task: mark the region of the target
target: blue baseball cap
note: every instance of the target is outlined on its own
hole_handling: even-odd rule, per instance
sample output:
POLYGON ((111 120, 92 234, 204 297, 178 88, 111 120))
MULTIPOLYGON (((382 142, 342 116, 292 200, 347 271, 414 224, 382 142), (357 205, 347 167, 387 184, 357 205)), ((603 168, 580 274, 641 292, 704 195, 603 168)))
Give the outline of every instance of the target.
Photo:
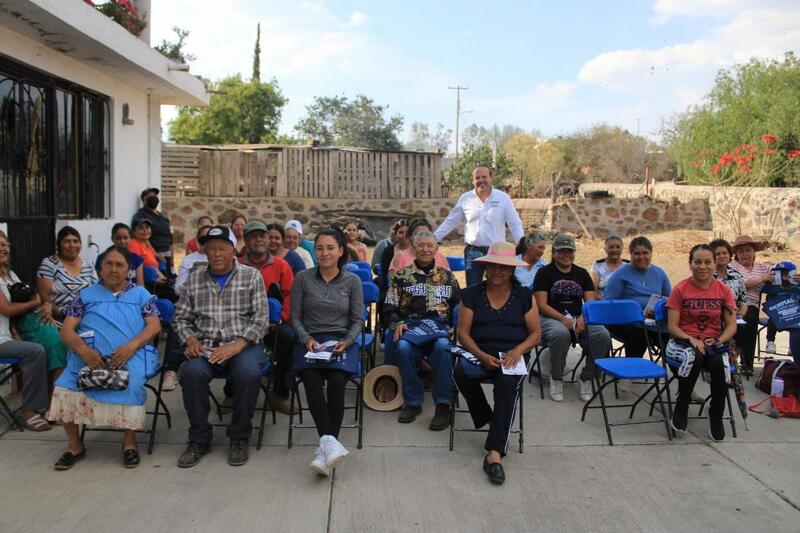
POLYGON ((797 266, 793 262, 787 261, 782 261, 775 264, 771 269, 773 271, 782 271, 786 270, 788 271, 797 270, 797 266))

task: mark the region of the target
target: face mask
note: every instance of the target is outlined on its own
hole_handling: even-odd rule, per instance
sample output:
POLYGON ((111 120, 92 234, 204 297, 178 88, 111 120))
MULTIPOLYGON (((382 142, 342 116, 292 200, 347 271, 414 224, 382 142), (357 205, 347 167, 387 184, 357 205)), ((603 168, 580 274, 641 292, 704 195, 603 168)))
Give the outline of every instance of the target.
POLYGON ((159 198, 155 196, 151 196, 146 199, 146 206, 151 209, 155 209, 159 204, 159 198))

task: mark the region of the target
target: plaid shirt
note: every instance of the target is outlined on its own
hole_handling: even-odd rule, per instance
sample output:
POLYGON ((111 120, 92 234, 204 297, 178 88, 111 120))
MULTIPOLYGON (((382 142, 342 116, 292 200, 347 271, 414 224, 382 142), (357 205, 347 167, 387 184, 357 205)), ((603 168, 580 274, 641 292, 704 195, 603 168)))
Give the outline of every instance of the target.
POLYGON ((241 337, 254 344, 261 342, 268 330, 268 306, 263 281, 259 271, 251 267, 234 263, 234 268, 222 290, 219 285, 209 274, 207 267, 194 269, 183 286, 181 296, 177 304, 172 326, 181 343, 185 344, 189 337, 194 337, 204 345, 217 345, 226 344, 241 337))

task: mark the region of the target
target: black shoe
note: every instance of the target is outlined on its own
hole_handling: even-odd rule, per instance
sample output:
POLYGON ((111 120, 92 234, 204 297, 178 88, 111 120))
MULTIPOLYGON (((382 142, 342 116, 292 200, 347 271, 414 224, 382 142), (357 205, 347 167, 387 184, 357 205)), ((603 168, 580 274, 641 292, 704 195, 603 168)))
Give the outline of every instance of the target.
POLYGON ((231 439, 228 455, 228 464, 232 466, 241 466, 247 463, 249 459, 249 443, 248 439, 231 439))
POLYGON ((403 423, 409 423, 413 422, 416 418, 422 411, 422 406, 404 406, 401 410, 398 417, 398 422, 403 423))
POLYGON ((441 404, 436 406, 435 414, 430 423, 429 429, 433 431, 440 431, 449 427, 451 414, 450 406, 445 404, 441 404))
POLYGON ((123 451, 123 466, 126 468, 133 468, 137 467, 140 463, 140 457, 139 453, 137 449, 128 449, 123 451))
POLYGON ((488 463, 488 454, 484 459, 483 465, 483 469, 486 473, 491 483, 498 485, 503 484, 506 478, 505 477, 504 469, 500 463, 488 463))
POLYGON ((709 417, 709 431, 708 436, 715 442, 720 442, 724 440, 725 436, 725 432, 723 420, 721 416, 717 417, 712 417, 714 418, 709 417))
POLYGON ((684 406, 676 405, 670 424, 675 433, 686 433, 688 421, 688 406, 684 406))
POLYGON ((177 465, 182 468, 189 468, 198 464, 203 456, 210 452, 211 448, 210 443, 204 444, 190 442, 185 450, 179 458, 177 465))
POLYGON ((71 468, 76 463, 85 457, 86 453, 85 446, 78 454, 74 454, 68 451, 63 454, 56 462, 54 465, 54 470, 67 470, 71 468))

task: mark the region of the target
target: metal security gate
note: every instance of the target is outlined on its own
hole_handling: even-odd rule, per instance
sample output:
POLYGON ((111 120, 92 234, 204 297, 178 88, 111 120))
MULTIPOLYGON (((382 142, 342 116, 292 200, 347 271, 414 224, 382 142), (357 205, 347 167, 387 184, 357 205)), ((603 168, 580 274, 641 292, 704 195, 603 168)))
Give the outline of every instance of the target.
POLYGON ((33 283, 36 269, 41 259, 54 252, 54 218, 49 168, 47 124, 48 120, 48 88, 43 84, 27 78, 23 74, 0 62, 0 220, 7 228, 11 248, 12 267, 23 280, 33 283))

